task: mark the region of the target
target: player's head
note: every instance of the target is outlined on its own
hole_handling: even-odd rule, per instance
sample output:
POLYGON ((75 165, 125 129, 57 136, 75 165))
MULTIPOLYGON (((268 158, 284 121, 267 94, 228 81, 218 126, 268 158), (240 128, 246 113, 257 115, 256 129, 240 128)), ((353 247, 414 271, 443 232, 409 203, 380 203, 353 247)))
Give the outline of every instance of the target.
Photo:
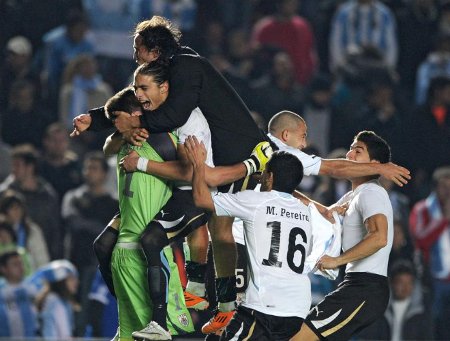
POLYGON ((268 132, 272 135, 279 139, 287 145, 301 150, 307 146, 307 140, 306 142, 307 132, 307 128, 305 120, 299 115, 295 113, 290 111, 284 110, 274 115, 269 122, 268 127, 268 132))
POLYGON ((134 73, 134 83, 133 85, 136 97, 144 109, 149 110, 154 110, 160 106, 165 101, 168 96, 169 86, 169 70, 167 66, 158 61, 154 61, 149 63, 144 63, 137 68, 134 73))
POLYGON ((360 131, 354 138, 352 145, 350 146, 350 150, 346 153, 346 158, 353 161, 366 162, 372 162, 387 163, 391 161, 391 154, 390 147, 386 141, 382 138, 372 131, 360 131))
POLYGON ((137 99, 135 95, 133 87, 127 87, 117 93, 108 100, 105 105, 105 113, 106 117, 114 123, 119 117, 133 115, 138 116, 142 114, 142 108, 140 103, 137 99))
POLYGON ((134 58, 138 64, 149 62, 159 59, 168 62, 170 57, 180 48, 180 42, 181 34, 180 30, 167 19, 160 16, 153 16, 150 20, 146 20, 138 23, 135 29, 133 46, 134 50, 134 58))
POLYGON ((271 158, 266 165, 266 167, 262 175, 261 188, 262 191, 266 191, 275 190, 281 192, 292 193, 300 183, 303 177, 303 165, 297 157, 289 153, 282 151, 278 151, 273 153, 271 158))

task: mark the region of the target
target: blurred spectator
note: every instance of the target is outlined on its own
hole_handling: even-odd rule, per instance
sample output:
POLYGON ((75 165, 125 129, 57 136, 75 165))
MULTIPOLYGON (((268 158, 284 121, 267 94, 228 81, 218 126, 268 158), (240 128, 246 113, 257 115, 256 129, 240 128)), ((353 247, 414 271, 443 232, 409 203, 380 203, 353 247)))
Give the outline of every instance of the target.
POLYGON ((450 166, 445 166, 435 170, 433 174, 434 189, 426 199, 422 200, 415 204, 412 210, 410 218, 410 223, 411 235, 416 247, 420 250, 431 275, 431 280, 433 297, 432 304, 432 309, 435 325, 435 338, 442 340, 450 340, 450 329, 448 323, 450 296, 450 264, 449 260, 450 248, 450 166))
POLYGON ((385 64, 379 50, 372 47, 364 46, 347 53, 344 65, 337 70, 335 90, 333 94, 332 104, 335 110, 334 116, 337 118, 331 132, 331 148, 337 148, 341 147, 348 148, 348 142, 352 140, 356 133, 366 127, 360 127, 364 119, 364 113, 361 109, 366 105, 366 97, 367 91, 373 82, 389 77, 393 77, 392 72, 385 64))
POLYGON ((333 117, 333 111, 331 103, 333 87, 331 79, 324 75, 316 75, 312 80, 307 89, 307 93, 304 108, 301 116, 306 120, 308 129, 308 143, 314 145, 319 151, 320 155, 325 155, 329 153, 330 149, 330 136, 333 117))
MULTIPOLYGON (((0 183, 5 180, 5 179, 9 174, 11 170, 11 150, 10 146, 3 142, 2 136, 0 136, 0 164, 2 165, 0 168, 0 183)), ((1 126, 1 122, 0 121, 0 126, 1 126)))
POLYGON ((45 293, 41 295, 37 304, 40 309, 41 331, 42 337, 46 339, 69 339, 74 336, 75 318, 75 311, 79 311, 79 307, 75 300, 75 295, 78 289, 78 273, 75 267, 69 262, 65 260, 52 261, 48 266, 37 271, 48 272, 49 276, 45 275, 46 286, 45 287, 45 293))
POLYGON ((306 85, 314 74, 318 65, 314 44, 314 36, 311 28, 308 22, 297 14, 298 6, 298 0, 275 0, 277 11, 273 16, 264 17, 254 25, 252 35, 252 43, 256 48, 262 45, 272 45, 284 49, 289 55, 293 64, 294 68, 295 79, 301 84, 306 85))
POLYGON ((412 263, 407 260, 400 260, 393 264, 389 275, 391 291, 391 298, 388 306, 383 318, 377 321, 367 328, 358 339, 375 340, 389 340, 393 341, 412 340, 433 340, 432 332, 431 313, 425 296, 421 286, 417 279, 412 263))
POLYGON ((379 182, 387 192, 393 208, 395 215, 394 220, 401 220, 403 225, 407 227, 410 213, 410 201, 408 197, 399 191, 398 187, 394 183, 394 182, 390 180, 380 176, 379 182))
POLYGON ((67 191, 76 187, 81 184, 81 164, 76 154, 69 149, 69 132, 61 123, 52 123, 46 130, 43 141, 43 157, 39 167, 39 174, 51 184, 58 194, 60 202, 63 197, 67 191))
POLYGON ((12 225, 8 222, 6 216, 0 213, 0 255, 6 252, 11 251, 17 251, 21 257, 24 265, 25 276, 30 275, 34 269, 32 269, 32 260, 29 254, 25 248, 17 246, 17 238, 12 225))
POLYGON ((435 45, 433 50, 428 55, 426 59, 420 65, 417 71, 415 98, 415 102, 420 105, 425 104, 430 83, 433 78, 446 76, 450 78, 450 33, 438 35, 435 39, 435 45))
POLYGON ((58 198, 56 193, 52 186, 45 180, 38 175, 38 154, 34 147, 30 145, 19 145, 14 148, 11 155, 12 161, 12 172, 0 186, 0 194, 10 188, 24 195, 26 210, 31 219, 40 226, 44 234, 45 240, 52 259, 59 258, 62 253, 63 246, 62 241, 63 232, 60 223, 60 210, 58 198))
POLYGON ((30 261, 31 269, 34 270, 50 261, 47 244, 46 243, 41 228, 28 217, 26 210, 24 199, 20 194, 12 190, 6 190, 0 198, 0 213, 4 214, 7 222, 12 226, 15 236, 15 243, 19 248, 24 248, 31 257, 30 261))
POLYGON ((85 113, 91 108, 97 107, 103 105, 112 95, 112 89, 107 83, 103 82, 102 78, 97 69, 97 63, 94 57, 90 55, 81 54, 70 61, 65 69, 59 99, 59 120, 66 128, 71 130, 73 127, 73 118, 81 113, 85 113))
POLYGON ((400 217, 394 215, 394 232, 393 243, 390 255, 389 256, 389 261, 388 270, 398 259, 406 259, 416 263, 418 270, 422 271, 422 264, 417 264, 417 262, 421 262, 420 257, 416 257, 416 254, 411 239, 409 232, 408 225, 405 225, 404 221, 401 220, 400 217))
POLYGON ((379 0, 348 0, 338 8, 333 19, 329 42, 330 46, 330 69, 334 72, 345 63, 345 58, 348 52, 357 47, 371 47, 379 50, 383 58, 383 62, 394 70, 397 64, 398 45, 397 41, 396 22, 391 10, 379 0))
POLYGON ((407 88, 408 94, 412 95, 415 84, 416 72, 420 64, 426 57, 432 48, 432 41, 431 37, 434 37, 437 32, 437 24, 439 12, 436 0, 412 0, 407 3, 404 9, 400 10, 397 17, 398 23, 398 31, 399 53, 398 70, 402 85, 407 88))
POLYGON ((295 112, 302 112, 304 93, 303 87, 296 80, 292 60, 286 52, 280 50, 273 58, 269 76, 261 79, 254 84, 253 92, 254 96, 252 102, 249 106, 254 110, 260 113, 264 118, 268 122, 274 114, 283 110, 289 110, 295 112))
POLYGON ((142 4, 142 13, 144 18, 149 18, 154 15, 162 16, 168 19, 183 32, 183 40, 186 45, 191 45, 191 41, 196 37, 193 37, 197 14, 197 1, 193 0, 173 0, 169 1, 163 0, 144 0, 142 4))
POLYGON ((97 337, 113 337, 116 333, 118 326, 118 320, 117 303, 115 298, 111 294, 101 275, 100 271, 97 271, 93 281, 91 289, 88 296, 89 300, 89 303, 87 307, 89 316, 88 320, 91 328, 92 328, 92 336, 97 337))
POLYGON ((8 94, 9 94, 13 83, 19 80, 25 79, 31 81, 35 86, 38 98, 40 93, 40 81, 39 74, 32 67, 32 46, 28 39, 22 36, 16 36, 7 41, 6 47, 6 56, 5 61, 0 70, 0 107, 5 107, 8 102, 8 94))
POLYGON ((107 83, 111 85, 115 92, 125 87, 129 82, 129 78, 135 67, 135 63, 133 59, 133 52, 130 48, 133 44, 133 36, 131 33, 139 21, 150 18, 152 14, 143 12, 144 0, 82 0, 83 6, 90 20, 95 49, 95 53, 98 58, 101 73, 107 83))
POLYGON ((197 46, 195 48, 198 53, 203 56, 209 58, 213 55, 219 55, 223 56, 225 47, 225 37, 224 28, 221 22, 216 20, 211 20, 207 22, 206 27, 203 34, 199 35, 197 39, 197 46))
MULTIPOLYGON (((67 231, 67 235, 69 258, 77 268, 80 274, 80 301, 83 307, 87 306, 90 289, 98 264, 93 251, 93 242, 118 210, 118 204, 117 200, 113 198, 106 187, 106 181, 109 167, 103 153, 98 151, 89 153, 86 156, 83 163, 83 173, 84 183, 79 187, 67 192, 63 199, 62 214, 67 231)), ((84 330, 87 317, 87 311, 83 311, 83 313, 80 317, 80 330, 84 330)))
POLYGON ((77 56, 84 53, 94 53, 94 46, 90 40, 86 36, 89 25, 88 20, 84 13, 77 10, 73 10, 68 13, 66 20, 65 28, 61 33, 54 36, 46 41, 46 55, 45 76, 47 80, 50 104, 56 108, 59 90, 61 83, 61 77, 65 68, 69 62, 77 56))
POLYGON ((439 13, 438 28, 440 33, 445 34, 445 35, 450 34, 450 3, 447 1, 441 1, 441 5, 439 8, 439 13))
POLYGON ((4 142, 12 146, 25 143, 30 143, 39 148, 42 142, 42 137, 46 127, 52 119, 51 113, 37 100, 36 93, 36 87, 31 81, 23 79, 18 81, 11 86, 9 97, 8 105, 0 110, 7 109, 1 113, 1 134, 4 142))
POLYGON ((387 73, 386 77, 382 77, 374 80, 368 86, 366 97, 366 104, 361 108, 364 118, 361 128, 374 131, 388 141, 391 148, 392 158, 393 162, 400 164, 404 164, 409 161, 408 145, 412 144, 412 138, 408 129, 409 125, 407 122, 408 117, 403 116, 406 112, 396 100, 395 95, 395 83, 391 76, 387 73))
MULTIPOLYGON (((415 111, 411 120, 412 126, 412 131, 410 135, 413 139, 414 147, 414 156, 411 168, 424 170, 428 178, 436 167, 447 165, 450 163, 450 77, 437 77, 432 79, 428 91, 427 99, 424 105, 418 107, 415 111)), ((425 185, 422 182, 421 186, 425 185)))
POLYGON ((24 282, 25 269, 21 257, 17 251, 11 251, 0 255, 0 274, 5 279, 0 281, 0 337, 4 337, 8 339, 15 338, 36 337, 38 328, 37 315, 33 300, 37 293, 34 287, 24 282))
MULTIPOLYGON (((312 197, 319 202, 327 206, 329 206, 335 203, 349 191, 351 190, 351 186, 350 182, 346 179, 337 179, 327 176, 323 176, 321 180, 319 187, 314 192, 312 197)), ((328 159, 345 158, 348 149, 340 148, 332 151, 328 154, 326 158, 328 159)))

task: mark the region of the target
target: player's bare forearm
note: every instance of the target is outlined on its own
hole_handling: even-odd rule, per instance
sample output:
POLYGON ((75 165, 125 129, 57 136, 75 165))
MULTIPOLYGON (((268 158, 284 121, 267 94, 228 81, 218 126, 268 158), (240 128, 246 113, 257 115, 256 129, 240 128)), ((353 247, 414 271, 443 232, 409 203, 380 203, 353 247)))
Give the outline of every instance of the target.
POLYGON ((387 236, 388 224, 386 216, 382 214, 377 214, 370 217, 366 220, 365 224, 368 231, 367 234, 363 240, 337 257, 338 266, 342 265, 368 257, 387 245, 387 236))
POLYGON ((408 183, 411 178, 409 170, 405 168, 392 163, 387 163, 383 164, 375 162, 365 163, 355 162, 350 160, 340 159, 323 159, 321 165, 319 174, 328 175, 335 178, 344 178, 348 179, 366 176, 376 175, 380 175, 392 181, 398 185, 401 186, 408 183))
POLYGON ((118 153, 122 145, 126 142, 122 139, 122 135, 117 131, 112 134, 106 138, 103 148, 103 153, 104 151, 105 156, 109 156, 114 155, 118 153))
POLYGON ((231 183, 245 177, 246 173, 246 168, 243 162, 237 164, 229 166, 206 167, 205 179, 207 183, 210 187, 215 187, 231 183))
POLYGON ((210 191, 205 179, 205 170, 206 166, 203 164, 198 164, 193 166, 193 177, 192 182, 193 198, 196 206, 203 208, 210 211, 215 211, 214 203, 213 202, 210 191))
POLYGON ((171 180, 191 182, 192 178, 192 169, 191 165, 185 162, 180 160, 161 162, 149 160, 147 167, 147 174, 149 174, 165 178, 171 180))

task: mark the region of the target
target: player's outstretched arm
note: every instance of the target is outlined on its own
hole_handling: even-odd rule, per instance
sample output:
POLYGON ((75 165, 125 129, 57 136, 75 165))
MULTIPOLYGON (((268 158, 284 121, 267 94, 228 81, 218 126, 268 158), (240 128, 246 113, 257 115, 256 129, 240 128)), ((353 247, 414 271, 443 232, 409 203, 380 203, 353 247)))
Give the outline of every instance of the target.
POLYGON ((257 172, 261 172, 263 171, 273 152, 269 142, 264 141, 257 144, 253 150, 249 158, 240 163, 234 165, 228 166, 207 167, 205 175, 207 184, 211 187, 215 187, 231 183, 244 177, 249 176, 257 172))
POLYGON ((185 142, 186 155, 188 159, 192 165, 193 171, 193 178, 192 182, 193 192, 193 198, 196 205, 197 206, 214 212, 215 210, 214 204, 211 195, 210 191, 205 179, 205 166, 206 154, 205 150, 204 145, 199 143, 195 136, 190 136, 185 142))
POLYGON ((409 170, 393 163, 389 163, 383 164, 374 162, 368 163, 361 163, 343 159, 322 159, 322 161, 319 174, 331 176, 335 178, 345 178, 349 179, 358 177, 374 175, 380 175, 392 181, 401 187, 408 182, 411 178, 409 170))

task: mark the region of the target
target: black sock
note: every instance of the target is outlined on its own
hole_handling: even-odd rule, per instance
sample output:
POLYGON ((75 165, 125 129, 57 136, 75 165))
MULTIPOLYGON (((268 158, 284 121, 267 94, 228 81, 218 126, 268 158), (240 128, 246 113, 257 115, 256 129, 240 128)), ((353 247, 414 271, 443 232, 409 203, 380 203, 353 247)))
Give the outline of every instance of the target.
POLYGON ((158 323, 162 327, 167 330, 167 324, 166 320, 167 316, 167 299, 166 295, 170 274, 170 269, 165 269, 160 258, 165 257, 163 250, 166 245, 168 245, 168 239, 166 233, 163 228, 158 222, 152 221, 146 228, 144 232, 142 233, 140 241, 147 261, 147 277, 150 296, 153 304, 153 316, 152 320, 158 323))
POLYGON ((152 320, 158 323, 162 327, 167 330, 167 324, 166 319, 167 313, 166 288, 168 283, 168 279, 160 266, 152 266, 148 268, 147 276, 148 280, 149 290, 153 305, 153 316, 152 320))
POLYGON ((203 264, 196 262, 190 261, 186 261, 185 266, 185 268, 188 280, 192 282, 201 283, 205 283, 205 277, 207 266, 207 264, 203 264))
POLYGON ((216 286, 217 298, 218 302, 224 303, 236 301, 237 296, 236 291, 236 276, 232 276, 228 277, 216 278, 216 286))
POLYGON ((111 268, 111 262, 112 252, 114 248, 118 238, 119 231, 108 225, 102 232, 95 240, 93 245, 95 254, 99 263, 99 269, 106 284, 111 294, 116 297, 114 288, 113 284, 111 268))

